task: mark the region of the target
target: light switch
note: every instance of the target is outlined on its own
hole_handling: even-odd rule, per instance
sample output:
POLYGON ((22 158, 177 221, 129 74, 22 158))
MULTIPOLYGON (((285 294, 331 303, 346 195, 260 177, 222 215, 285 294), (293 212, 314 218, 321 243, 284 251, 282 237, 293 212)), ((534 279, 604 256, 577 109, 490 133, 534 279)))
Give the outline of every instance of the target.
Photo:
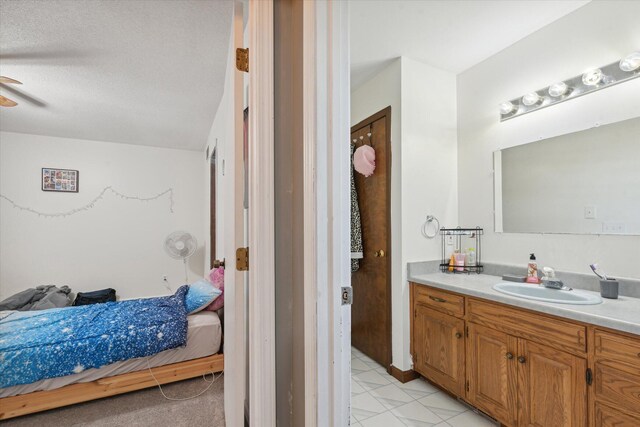
POLYGON ((596 217, 596 207, 594 206, 585 206, 584 211, 584 218, 587 219, 595 219, 596 217))

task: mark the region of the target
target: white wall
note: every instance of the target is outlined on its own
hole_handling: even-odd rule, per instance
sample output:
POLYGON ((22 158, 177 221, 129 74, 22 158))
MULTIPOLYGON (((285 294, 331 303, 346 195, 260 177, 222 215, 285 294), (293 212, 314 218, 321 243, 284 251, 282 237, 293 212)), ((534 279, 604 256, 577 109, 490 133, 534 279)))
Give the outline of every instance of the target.
POLYGON ((427 240, 420 233, 427 214, 434 214, 443 225, 457 225, 456 132, 456 76, 427 65, 404 57, 396 60, 367 82, 357 87, 351 94, 351 123, 355 124, 391 104, 392 172, 391 176, 392 292, 392 353, 393 365, 402 370, 411 369, 409 350, 409 299, 406 266, 407 262, 440 258, 440 239, 427 240))
MULTIPOLYGON (((403 370, 411 369, 409 352, 410 330, 409 289, 407 279, 407 262, 441 259, 441 240, 439 235, 432 239, 424 238, 420 231, 428 214, 436 216, 441 226, 454 227, 458 225, 457 166, 457 138, 456 75, 402 56, 401 85, 401 142, 402 206, 401 210, 402 246, 401 292, 395 295, 401 299, 400 309, 395 313, 394 322, 402 324, 402 353, 394 355, 394 365, 403 370)), ((475 226, 475 223, 462 223, 463 226, 475 226)))
MULTIPOLYGON (((203 158, 200 152, 23 134, 0 132, 0 192, 17 203, 44 212, 66 211, 83 206, 108 185, 124 194, 145 197, 157 194, 171 187, 174 191, 174 213, 170 213, 168 196, 148 202, 121 199, 108 194, 91 209, 63 218, 47 218, 13 208, 5 199, 0 200, 0 299, 39 284, 69 285, 75 292, 113 287, 122 299, 168 294, 161 277, 165 274, 174 290, 184 282, 184 269, 181 261, 170 258, 163 250, 163 240, 171 231, 182 230, 190 232, 203 242, 202 211, 203 178, 199 165, 203 158), (80 171, 79 193, 57 193, 41 191, 40 179, 42 167, 76 169, 80 171)), ((190 280, 203 275, 202 262, 203 251, 201 247, 189 261, 190 280)))
POLYGON ((531 35, 458 76, 458 130, 459 210, 461 223, 482 225, 487 232, 483 242, 483 261, 525 265, 530 252, 535 252, 541 265, 551 265, 560 270, 589 273, 589 263, 597 262, 610 274, 617 277, 640 278, 640 236, 557 235, 493 233, 493 195, 492 154, 495 150, 593 127, 596 123, 604 124, 640 116, 640 78, 520 117, 499 123, 498 103, 570 77, 590 68, 608 64, 638 49, 640 45, 639 2, 592 2, 531 35))

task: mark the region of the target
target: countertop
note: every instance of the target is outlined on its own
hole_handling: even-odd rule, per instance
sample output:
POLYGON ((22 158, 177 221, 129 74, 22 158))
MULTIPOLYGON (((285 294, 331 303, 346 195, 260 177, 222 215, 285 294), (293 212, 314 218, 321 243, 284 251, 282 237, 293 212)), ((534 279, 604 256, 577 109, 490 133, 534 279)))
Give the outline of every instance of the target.
MULTIPOLYGON (((582 322, 640 335, 640 298, 621 296, 617 299, 609 299, 603 298, 603 303, 595 305, 578 305, 550 303, 516 297, 504 294, 494 290, 492 286, 503 281, 501 277, 482 274, 450 274, 438 272, 437 273, 409 275, 409 281, 463 294, 532 310, 582 322)), ((582 292, 593 292, 580 290, 582 292)))

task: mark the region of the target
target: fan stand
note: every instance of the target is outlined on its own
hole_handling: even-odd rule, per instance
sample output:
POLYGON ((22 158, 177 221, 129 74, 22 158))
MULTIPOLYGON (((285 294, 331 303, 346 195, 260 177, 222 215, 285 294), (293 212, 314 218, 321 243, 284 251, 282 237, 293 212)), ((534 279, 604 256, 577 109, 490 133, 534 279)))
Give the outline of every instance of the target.
POLYGON ((183 259, 185 274, 185 284, 187 284, 189 283, 188 274, 187 262, 187 258, 185 258, 183 259))

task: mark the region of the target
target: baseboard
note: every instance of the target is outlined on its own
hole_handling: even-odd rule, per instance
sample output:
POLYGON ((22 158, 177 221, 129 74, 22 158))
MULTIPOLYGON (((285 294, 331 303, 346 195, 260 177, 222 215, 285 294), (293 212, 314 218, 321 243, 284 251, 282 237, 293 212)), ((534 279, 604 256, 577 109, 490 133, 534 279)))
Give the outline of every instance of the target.
POLYGON ((389 370, 391 375, 399 381, 405 383, 413 380, 419 377, 419 374, 413 370, 409 370, 403 371, 396 367, 391 365, 389 370))

